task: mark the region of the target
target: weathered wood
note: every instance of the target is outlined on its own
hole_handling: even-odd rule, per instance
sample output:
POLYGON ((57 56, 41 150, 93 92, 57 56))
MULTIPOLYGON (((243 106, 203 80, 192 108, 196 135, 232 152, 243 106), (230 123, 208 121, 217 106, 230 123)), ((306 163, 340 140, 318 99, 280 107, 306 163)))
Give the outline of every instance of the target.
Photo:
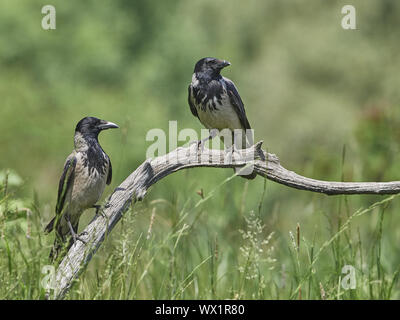
POLYGON ((58 267, 55 279, 55 292, 49 298, 63 299, 74 281, 86 265, 87 265, 107 235, 121 218, 132 202, 140 200, 144 197, 149 187, 171 173, 184 169, 196 167, 210 167, 227 168, 242 167, 252 163, 257 174, 263 177, 284 185, 302 190, 323 193, 328 195, 351 194, 393 194, 400 193, 400 181, 381 183, 383 182, 366 182, 362 183, 344 182, 333 182, 310 179, 299 175, 282 167, 277 156, 266 152, 261 149, 262 141, 245 150, 240 150, 241 158, 229 161, 233 153, 220 150, 205 149, 197 153, 197 145, 193 144, 186 148, 178 148, 166 155, 147 160, 119 185, 108 198, 103 209, 103 214, 94 218, 84 231, 88 234, 82 237, 87 241, 86 245, 78 240, 71 248, 68 253, 58 267))

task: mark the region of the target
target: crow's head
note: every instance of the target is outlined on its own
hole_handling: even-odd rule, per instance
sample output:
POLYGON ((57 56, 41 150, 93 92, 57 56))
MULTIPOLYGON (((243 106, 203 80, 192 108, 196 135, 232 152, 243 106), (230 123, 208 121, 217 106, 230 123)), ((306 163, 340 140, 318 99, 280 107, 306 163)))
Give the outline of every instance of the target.
POLYGON ((196 74, 202 74, 206 75, 211 76, 219 75, 221 70, 226 67, 230 65, 230 62, 229 62, 225 60, 220 60, 215 58, 209 57, 201 59, 197 62, 195 66, 194 71, 196 74))
POLYGON ((75 130, 75 133, 79 133, 84 137, 93 137, 97 138, 98 134, 103 130, 109 129, 112 128, 118 128, 118 126, 114 123, 103 120, 93 117, 86 117, 81 120, 78 123, 75 130))

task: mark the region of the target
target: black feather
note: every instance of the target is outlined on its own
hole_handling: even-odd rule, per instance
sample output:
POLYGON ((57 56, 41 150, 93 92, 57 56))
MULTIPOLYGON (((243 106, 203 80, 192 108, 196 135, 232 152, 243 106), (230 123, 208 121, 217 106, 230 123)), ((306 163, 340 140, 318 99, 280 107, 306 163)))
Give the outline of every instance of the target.
POLYGON ((108 162, 109 164, 109 159, 101 147, 97 139, 89 138, 87 140, 88 145, 88 149, 86 152, 86 157, 84 158, 83 165, 89 169, 89 175, 93 174, 95 169, 99 174, 103 175, 106 173, 108 162))
POLYGON ((56 210, 56 214, 60 214, 63 208, 65 203, 65 199, 67 194, 67 190, 70 188, 73 181, 74 172, 77 161, 76 157, 70 157, 72 158, 68 159, 64 167, 62 175, 59 182, 58 195, 56 210))
MULTIPOLYGON (((231 63, 224 60, 220 60, 213 58, 203 58, 196 63, 192 78, 192 82, 189 86, 188 91, 188 100, 191 111, 193 115, 199 118, 198 111, 209 113, 218 111, 218 108, 222 106, 223 109, 236 114, 239 120, 241 128, 235 128, 237 122, 227 125, 232 130, 238 129, 247 130, 251 130, 250 124, 247 118, 243 102, 234 83, 231 80, 221 76, 220 70, 231 63)), ((246 134, 241 145, 243 149, 253 144, 253 137, 246 134)), ((211 128, 216 122, 202 123, 207 127, 211 128)), ((243 177, 249 179, 253 179, 256 175, 254 172, 251 174, 243 177)), ((216 115, 223 116, 227 112, 222 112, 214 114, 214 120, 216 115)), ((221 123, 228 121, 231 117, 227 119, 222 119, 221 123)), ((222 130, 222 128, 214 128, 222 130)))
POLYGON ((192 85, 189 85, 188 88, 188 103, 190 107, 190 109, 193 115, 198 118, 198 115, 197 110, 192 101, 192 95, 191 91, 192 89, 192 85))
POLYGON ((108 159, 109 161, 108 160, 109 164, 109 168, 106 184, 109 185, 110 185, 112 180, 112 167, 110 159, 108 159))
MULTIPOLYGON (((204 111, 206 110, 208 101, 213 101, 212 105, 214 110, 218 110, 213 98, 216 98, 218 103, 220 104, 222 100, 223 90, 223 84, 219 81, 223 79, 220 75, 220 79, 214 79, 208 82, 199 81, 198 86, 192 86, 193 95, 191 98, 191 93, 189 89, 189 103, 192 98, 195 103, 204 111)), ((195 115, 197 117, 197 110, 195 115)), ((192 107, 196 110, 195 106, 192 107)))
POLYGON ((234 84, 230 79, 224 78, 223 79, 223 80, 226 86, 227 91, 230 101, 236 112, 241 122, 243 129, 251 129, 251 127, 247 118, 243 103, 241 98, 234 84))

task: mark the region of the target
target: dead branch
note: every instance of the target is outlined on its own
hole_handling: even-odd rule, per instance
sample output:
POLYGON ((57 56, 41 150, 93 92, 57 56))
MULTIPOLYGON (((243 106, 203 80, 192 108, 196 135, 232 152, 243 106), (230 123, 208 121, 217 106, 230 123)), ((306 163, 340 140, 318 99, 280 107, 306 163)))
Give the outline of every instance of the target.
POLYGON ((266 152, 261 149, 262 141, 255 145, 245 150, 240 150, 240 158, 231 159, 232 153, 221 150, 213 150, 205 148, 201 153, 196 151, 197 145, 193 144, 186 148, 181 147, 163 156, 147 160, 141 165, 116 188, 108 198, 103 210, 103 216, 99 215, 83 230, 87 233, 84 237, 86 244, 78 241, 71 247, 68 253, 58 267, 55 278, 55 288, 53 298, 58 299, 63 299, 74 281, 79 275, 83 269, 90 261, 104 240, 107 233, 111 232, 131 203, 142 199, 145 195, 150 186, 170 174, 179 170, 196 167, 205 167, 228 168, 241 167, 253 164, 255 172, 262 177, 293 188, 332 195, 349 194, 393 194, 400 193, 400 181, 388 182, 338 182, 324 181, 307 178, 299 175, 282 167, 277 156, 266 152))

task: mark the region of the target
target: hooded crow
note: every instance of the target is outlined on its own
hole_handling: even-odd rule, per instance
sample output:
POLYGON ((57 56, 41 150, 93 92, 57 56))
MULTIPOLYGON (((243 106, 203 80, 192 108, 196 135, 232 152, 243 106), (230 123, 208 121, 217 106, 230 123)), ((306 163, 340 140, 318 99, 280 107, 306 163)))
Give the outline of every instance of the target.
MULTIPOLYGON (((212 138, 216 135, 215 129, 219 131, 226 129, 232 131, 230 145, 243 149, 250 147, 253 143, 252 137, 246 135, 246 130, 252 130, 247 118, 243 103, 235 85, 230 79, 223 77, 220 73, 222 69, 230 65, 229 61, 208 57, 200 60, 196 63, 191 83, 188 88, 188 101, 192 114, 199 119, 202 124, 210 131, 210 136, 203 140, 199 141, 199 145, 212 138), (240 135, 236 135, 239 131, 240 135)), ((241 176, 248 179, 254 179, 256 175, 254 172, 248 175, 241 176)), ((226 137, 221 137, 226 145, 226 137)))
POLYGON ((98 141, 98 136, 101 131, 112 128, 119 128, 116 124, 93 117, 86 117, 79 121, 75 129, 74 142, 74 151, 67 157, 59 183, 57 203, 55 211, 56 215, 45 228, 45 232, 48 233, 54 229, 56 233, 55 241, 52 249, 50 253, 50 259, 53 261, 61 257, 60 252, 63 248, 66 252, 76 240, 81 240, 77 234, 78 230, 79 218, 84 211, 89 208, 100 208, 95 204, 100 198, 106 186, 111 183, 112 175, 112 169, 111 162, 107 154, 103 150, 98 141))

